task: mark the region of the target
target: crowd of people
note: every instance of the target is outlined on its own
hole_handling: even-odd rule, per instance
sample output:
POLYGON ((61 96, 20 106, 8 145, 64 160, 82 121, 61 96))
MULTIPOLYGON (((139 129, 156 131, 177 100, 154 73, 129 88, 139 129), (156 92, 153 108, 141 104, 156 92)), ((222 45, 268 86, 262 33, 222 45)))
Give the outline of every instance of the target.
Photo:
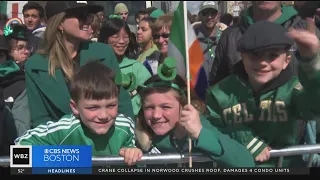
MULTIPOLYGON (((196 91, 192 89, 189 103, 187 83, 176 71, 176 60, 168 55, 169 40, 174 13, 152 8, 141 10, 135 14, 136 24, 129 24, 127 20, 130 12, 124 3, 118 3, 114 8, 114 14, 105 16, 103 7, 90 2, 76 1, 48 1, 44 8, 35 2, 28 2, 23 8, 24 24, 13 23, 6 26, 8 20, 4 14, 0 16, 0 156, 7 156, 11 145, 92 145, 92 156, 123 155, 126 164, 134 165, 146 154, 173 153, 183 153, 189 151, 189 139, 191 139, 192 152, 204 153, 220 166, 233 167, 275 167, 278 163, 278 158, 270 157, 270 150, 305 144, 314 144, 318 142, 319 92, 320 34, 315 22, 316 14, 312 17, 303 17, 297 12, 302 5, 298 3, 296 7, 282 5, 280 1, 253 1, 252 6, 244 10, 239 17, 220 13, 216 1, 203 1, 199 7, 199 12, 196 16, 188 12, 188 18, 195 32, 204 55, 202 68, 207 79, 205 86, 196 91)), ((284 158, 282 167, 305 167, 309 154, 284 158)), ((320 158, 315 154, 311 166, 320 166, 320 158)), ((195 163, 195 167, 212 167, 212 162, 207 163, 195 163)))

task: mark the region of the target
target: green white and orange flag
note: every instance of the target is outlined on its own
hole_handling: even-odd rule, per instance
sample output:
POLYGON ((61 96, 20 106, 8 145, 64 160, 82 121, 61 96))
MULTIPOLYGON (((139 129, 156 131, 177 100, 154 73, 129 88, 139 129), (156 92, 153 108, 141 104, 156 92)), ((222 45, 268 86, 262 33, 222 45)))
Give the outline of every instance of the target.
POLYGON ((184 9, 186 1, 180 1, 179 5, 174 13, 170 34, 168 46, 168 56, 176 59, 177 63, 177 73, 182 77, 187 79, 187 67, 188 69, 187 60, 189 58, 189 64, 190 80, 191 80, 190 84, 191 88, 194 88, 197 82, 198 76, 199 71, 202 65, 204 58, 203 52, 194 30, 189 20, 187 18, 187 24, 185 25, 185 21, 184 16, 187 17, 187 13, 184 9), (187 59, 187 55, 186 48, 188 51, 188 57, 187 59))

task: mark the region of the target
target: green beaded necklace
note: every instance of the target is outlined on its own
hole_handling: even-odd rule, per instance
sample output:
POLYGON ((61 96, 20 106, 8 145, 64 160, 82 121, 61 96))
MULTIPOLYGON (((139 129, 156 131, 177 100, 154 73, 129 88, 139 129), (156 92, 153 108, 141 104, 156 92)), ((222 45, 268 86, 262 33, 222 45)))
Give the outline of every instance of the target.
MULTIPOLYGON (((216 37, 216 42, 218 43, 221 36, 221 31, 218 27, 216 30, 216 35, 217 39, 216 37)), ((211 49, 213 48, 209 48, 208 52, 209 52, 211 58, 214 58, 215 55, 213 50, 211 49)), ((207 40, 207 47, 210 47, 211 46, 210 41, 210 39, 209 38, 205 39, 207 40)))

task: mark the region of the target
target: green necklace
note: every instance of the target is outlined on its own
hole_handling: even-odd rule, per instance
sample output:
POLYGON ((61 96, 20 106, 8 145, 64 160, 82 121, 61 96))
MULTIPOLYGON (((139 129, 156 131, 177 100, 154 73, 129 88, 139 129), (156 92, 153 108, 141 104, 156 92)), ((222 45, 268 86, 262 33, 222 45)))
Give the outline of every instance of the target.
MULTIPOLYGON (((221 32, 218 27, 216 30, 216 35, 217 37, 215 41, 218 43, 221 36, 221 32)), ((209 48, 208 52, 209 52, 211 58, 214 58, 215 55, 213 50, 211 49, 213 48, 209 48)), ((211 44, 210 43, 211 40, 209 38, 205 39, 207 40, 207 47, 210 47, 211 44)))

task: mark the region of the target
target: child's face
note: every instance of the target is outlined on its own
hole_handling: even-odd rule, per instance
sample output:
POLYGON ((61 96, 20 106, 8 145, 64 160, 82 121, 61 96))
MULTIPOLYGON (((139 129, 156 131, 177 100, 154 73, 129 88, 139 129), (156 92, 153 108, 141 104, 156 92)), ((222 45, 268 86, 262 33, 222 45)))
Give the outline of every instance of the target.
POLYGON ((10 53, 10 55, 17 64, 18 64, 27 60, 30 54, 30 47, 29 47, 27 42, 25 41, 18 40, 14 45, 11 50, 10 53))
POLYGON ((253 85, 256 86, 260 86, 276 78, 281 72, 283 70, 287 67, 290 61, 291 57, 287 55, 286 51, 283 49, 270 49, 264 51, 252 53, 244 53, 242 54, 244 66, 249 78, 249 82, 253 85))
POLYGON ((174 91, 170 91, 166 93, 154 93, 149 95, 145 97, 143 104, 144 117, 148 125, 153 131, 156 135, 164 135, 173 129, 178 121, 180 117, 181 106, 180 105, 176 98, 176 94, 174 91))
POLYGON ((111 126, 113 125, 118 114, 118 97, 113 97, 115 98, 99 100, 87 99, 81 98, 77 103, 72 100, 71 99, 70 105, 74 114, 80 116, 82 122, 94 133, 100 135, 106 134, 111 126))

